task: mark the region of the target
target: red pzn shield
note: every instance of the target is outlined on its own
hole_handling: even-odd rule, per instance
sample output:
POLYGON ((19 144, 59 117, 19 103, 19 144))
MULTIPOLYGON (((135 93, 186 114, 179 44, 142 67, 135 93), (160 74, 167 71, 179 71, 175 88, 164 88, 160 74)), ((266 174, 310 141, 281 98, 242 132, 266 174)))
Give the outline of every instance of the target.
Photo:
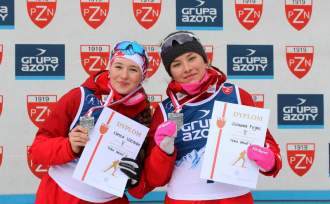
POLYGON ((243 27, 245 27, 247 30, 251 30, 253 27, 257 26, 256 25, 259 21, 261 17, 263 9, 263 0, 255 0, 247 3, 242 0, 236 0, 235 3, 235 10, 236 16, 239 21, 243 27))
POLYGON ((313 62, 314 51, 314 47, 312 46, 287 46, 286 49, 286 58, 287 64, 290 70, 296 77, 300 79, 304 77, 310 70, 312 66, 313 62))
POLYGON ((81 13, 83 18, 88 25, 95 29, 96 29, 101 25, 103 24, 109 12, 110 7, 110 3, 109 0, 97 0, 99 1, 91 0, 80 0, 81 13))
POLYGON ((300 30, 304 28, 310 20, 311 19, 312 11, 312 0, 297 1, 293 0, 285 0, 285 11, 288 21, 293 27, 299 31, 300 30))
POLYGON ((207 56, 208 64, 212 64, 213 58, 213 45, 205 45, 203 46, 207 56))
POLYGON ((0 44, 0 65, 2 63, 3 53, 3 46, 4 45, 0 44))
POLYGON ((161 59, 159 51, 159 46, 153 45, 144 45, 146 51, 147 51, 149 58, 149 68, 148 66, 146 77, 149 78, 157 71, 160 65, 161 61, 161 59))
POLYGON ((109 62, 110 56, 110 45, 81 45, 80 48, 80 53, 82 66, 89 75, 93 75, 98 72, 107 68, 109 62))
POLYGON ((0 95, 0 116, 1 116, 3 108, 3 97, 4 96, 0 95))
POLYGON ((158 94, 150 94, 149 96, 148 94, 148 99, 150 102, 150 106, 152 115, 153 115, 155 110, 158 105, 158 102, 159 104, 162 100, 162 95, 158 94))
POLYGON ((51 110, 56 103, 57 101, 57 96, 55 95, 28 95, 27 98, 27 108, 28 114, 32 122, 38 127, 46 121, 51 112, 51 110))
POLYGON ((252 96, 252 98, 256 107, 260 108, 264 108, 264 94, 251 94, 252 96))
POLYGON ((1 167, 3 159, 3 146, 0 146, 0 167, 1 167))
POLYGON ((315 144, 313 143, 288 143, 287 146, 287 158, 289 165, 294 172, 295 173, 299 176, 302 176, 307 173, 310 169, 314 161, 315 149, 315 144))
POLYGON ((28 166, 30 170, 37 178, 41 179, 43 175, 45 175, 48 171, 49 166, 45 166, 40 164, 37 164, 33 162, 29 153, 29 150, 30 146, 27 146, 26 150, 27 152, 27 160, 28 166))
POLYGON ((57 0, 27 0, 27 6, 28 14, 34 24, 38 26, 39 28, 43 28, 47 26, 50 23, 54 16, 56 11, 57 0))
POLYGON ((133 12, 136 19, 140 25, 146 29, 148 29, 152 27, 155 24, 159 17, 161 12, 161 8, 162 0, 133 0, 133 12))

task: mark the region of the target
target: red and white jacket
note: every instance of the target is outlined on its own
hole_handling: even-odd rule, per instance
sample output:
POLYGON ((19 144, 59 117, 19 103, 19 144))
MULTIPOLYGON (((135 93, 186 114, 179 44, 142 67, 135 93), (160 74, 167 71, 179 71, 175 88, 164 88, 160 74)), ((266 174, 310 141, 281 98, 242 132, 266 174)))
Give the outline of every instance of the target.
MULTIPOLYGON (((66 93, 57 103, 47 121, 38 131, 31 147, 29 153, 33 162, 47 166, 66 165, 80 156, 80 155, 73 152, 71 148, 68 136, 71 125, 75 119, 81 104, 81 88, 77 87, 66 93)), ((55 204, 98 203, 117 204, 128 203, 127 197, 119 198, 113 200, 101 201, 87 201, 71 194, 66 191, 47 173, 42 179, 36 197, 36 204, 55 204)), ((156 156, 147 162, 150 166, 143 170, 139 185, 129 190, 130 194, 135 197, 141 197, 154 188, 150 186, 160 185, 157 181, 167 179, 167 176, 160 175, 156 180, 152 180, 154 177, 151 176, 151 183, 146 175, 153 174, 152 171, 158 170, 158 162, 154 162, 153 159, 162 159, 165 161, 173 161, 167 155, 159 150, 158 151, 150 148, 154 146, 153 139, 149 137, 146 142, 151 141, 149 147, 149 151, 154 151, 156 156)), ((93 93, 100 101, 103 95, 109 95, 108 80, 108 72, 103 72, 94 77, 89 78, 81 85, 95 92, 93 93)), ((111 108, 129 117, 133 118, 147 107, 150 103, 146 100, 135 106, 126 107, 123 105, 114 105, 111 108)), ((168 164, 164 166, 172 166, 168 164)))
MULTIPOLYGON (((201 199, 198 198, 197 192, 190 194, 195 198, 189 199, 184 198, 190 195, 186 194, 182 195, 173 193, 172 194, 180 198, 182 199, 173 199, 168 196, 166 198, 166 203, 196 203, 198 199, 198 203, 217 203, 216 200, 221 201, 230 200, 234 203, 238 201, 237 199, 244 199, 249 203, 252 199, 251 195, 245 193, 249 193, 249 189, 237 189, 230 187, 224 187, 217 188, 219 189, 223 188, 225 193, 221 193, 217 194, 215 190, 212 195, 207 195, 207 192, 201 194, 201 199), (216 198, 218 194, 220 196, 216 198), (234 197, 237 197, 235 201, 234 197)), ((210 97, 214 97, 214 94, 218 93, 222 86, 226 80, 226 76, 221 72, 215 68, 209 70, 214 74, 213 70, 219 73, 217 76, 213 76, 213 80, 209 80, 209 83, 202 84, 201 90, 206 90, 213 86, 213 91, 206 91, 191 103, 189 104, 200 103, 203 101, 207 101, 210 97)), ((272 150, 275 155, 275 166, 270 172, 261 172, 263 175, 275 177, 278 173, 282 166, 282 163, 279 146, 278 145, 272 136, 269 130, 267 130, 265 144, 265 146, 272 150)), ((150 128, 149 134, 150 138, 154 135, 157 128, 160 124, 166 120, 166 116, 164 116, 164 108, 161 104, 160 107, 156 108, 150 128)), ((163 185, 168 182, 172 185, 180 185, 180 183, 171 181, 171 179, 177 178, 178 173, 168 172, 168 170, 172 168, 170 166, 165 169, 159 166, 157 175, 146 175, 149 176, 153 176, 168 175, 167 182, 160 184, 163 185)), ((175 86, 179 85, 172 81, 168 87, 168 91, 170 90, 182 98, 179 102, 181 104, 186 101, 196 96, 190 96, 184 93, 184 91, 178 87, 175 86)), ((239 96, 241 105, 254 106, 254 103, 251 95, 243 89, 239 88, 238 89, 239 96)), ((177 156, 175 152, 167 163, 172 162, 173 168, 175 170, 175 159, 172 158, 177 156)), ((150 159, 157 156, 156 151, 160 150, 158 147, 154 147, 154 155, 149 155, 150 159)), ((185 188, 190 189, 194 188, 191 186, 187 186, 182 185, 173 189, 181 189, 185 188)), ((164 161, 158 161, 160 166, 164 161)), ((183 192, 187 192, 185 189, 183 192)))

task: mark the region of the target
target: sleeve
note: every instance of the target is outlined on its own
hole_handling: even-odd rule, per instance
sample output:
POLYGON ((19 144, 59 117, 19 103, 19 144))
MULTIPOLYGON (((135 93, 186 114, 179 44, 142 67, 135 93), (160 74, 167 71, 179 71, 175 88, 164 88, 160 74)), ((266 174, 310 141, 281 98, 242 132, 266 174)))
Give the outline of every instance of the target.
MULTIPOLYGON (((271 176, 276 177, 282 167, 282 160, 279 146, 271 134, 268 128, 266 134, 265 144, 264 146, 270 149, 274 153, 275 157, 275 165, 273 169, 267 172, 265 172, 259 171, 263 174, 267 176, 271 176)), ((242 105, 253 106, 255 106, 251 95, 246 91, 242 89, 239 89, 242 105)))
POLYGON ((164 120, 162 113, 159 107, 157 107, 154 114, 150 127, 147 138, 147 144, 146 158, 144 164, 144 166, 139 184, 135 187, 129 190, 129 193, 133 196, 137 198, 143 198, 143 196, 154 189, 154 188, 162 186, 168 183, 171 177, 175 162, 176 158, 176 150, 171 156, 162 151, 156 144, 154 140, 154 135, 157 128, 164 120))
POLYGON ((44 124, 40 127, 36 134, 35 138, 29 152, 32 160, 36 163, 49 166, 50 165, 57 165, 66 163, 74 159, 77 155, 72 151, 70 143, 68 137, 69 130, 71 123, 74 119, 79 107, 81 94, 79 88, 75 88, 70 91, 63 96, 56 104, 51 110, 51 113, 44 124))

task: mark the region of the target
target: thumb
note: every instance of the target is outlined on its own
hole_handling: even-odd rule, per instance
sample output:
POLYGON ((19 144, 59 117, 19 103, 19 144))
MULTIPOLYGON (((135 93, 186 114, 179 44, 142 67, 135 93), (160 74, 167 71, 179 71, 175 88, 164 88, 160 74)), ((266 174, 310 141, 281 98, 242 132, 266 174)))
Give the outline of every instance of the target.
POLYGON ((174 137, 170 137, 166 136, 161 142, 159 146, 161 149, 162 150, 168 154, 171 155, 174 151, 174 142, 175 138, 174 137))

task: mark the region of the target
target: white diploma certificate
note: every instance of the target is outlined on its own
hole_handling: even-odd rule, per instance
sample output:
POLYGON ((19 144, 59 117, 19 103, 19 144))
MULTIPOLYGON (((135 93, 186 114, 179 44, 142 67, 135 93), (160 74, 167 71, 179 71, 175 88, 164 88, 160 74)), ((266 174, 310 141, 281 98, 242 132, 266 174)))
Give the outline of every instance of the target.
POLYGON ((108 108, 104 108, 97 121, 94 128, 91 131, 89 135, 89 140, 83 151, 73 175, 74 178, 108 193, 121 197, 123 196, 128 177, 120 171, 118 166, 119 162, 122 157, 127 157, 135 159, 143 143, 149 129, 146 127, 123 115, 108 108))
POLYGON ((250 144, 256 144, 262 146, 264 146, 265 137, 269 119, 270 110, 235 104, 215 101, 212 116, 210 122, 210 127, 201 173, 201 178, 244 187, 252 188, 256 188, 258 178, 259 170, 258 166, 252 161, 247 158, 247 149, 250 144))

